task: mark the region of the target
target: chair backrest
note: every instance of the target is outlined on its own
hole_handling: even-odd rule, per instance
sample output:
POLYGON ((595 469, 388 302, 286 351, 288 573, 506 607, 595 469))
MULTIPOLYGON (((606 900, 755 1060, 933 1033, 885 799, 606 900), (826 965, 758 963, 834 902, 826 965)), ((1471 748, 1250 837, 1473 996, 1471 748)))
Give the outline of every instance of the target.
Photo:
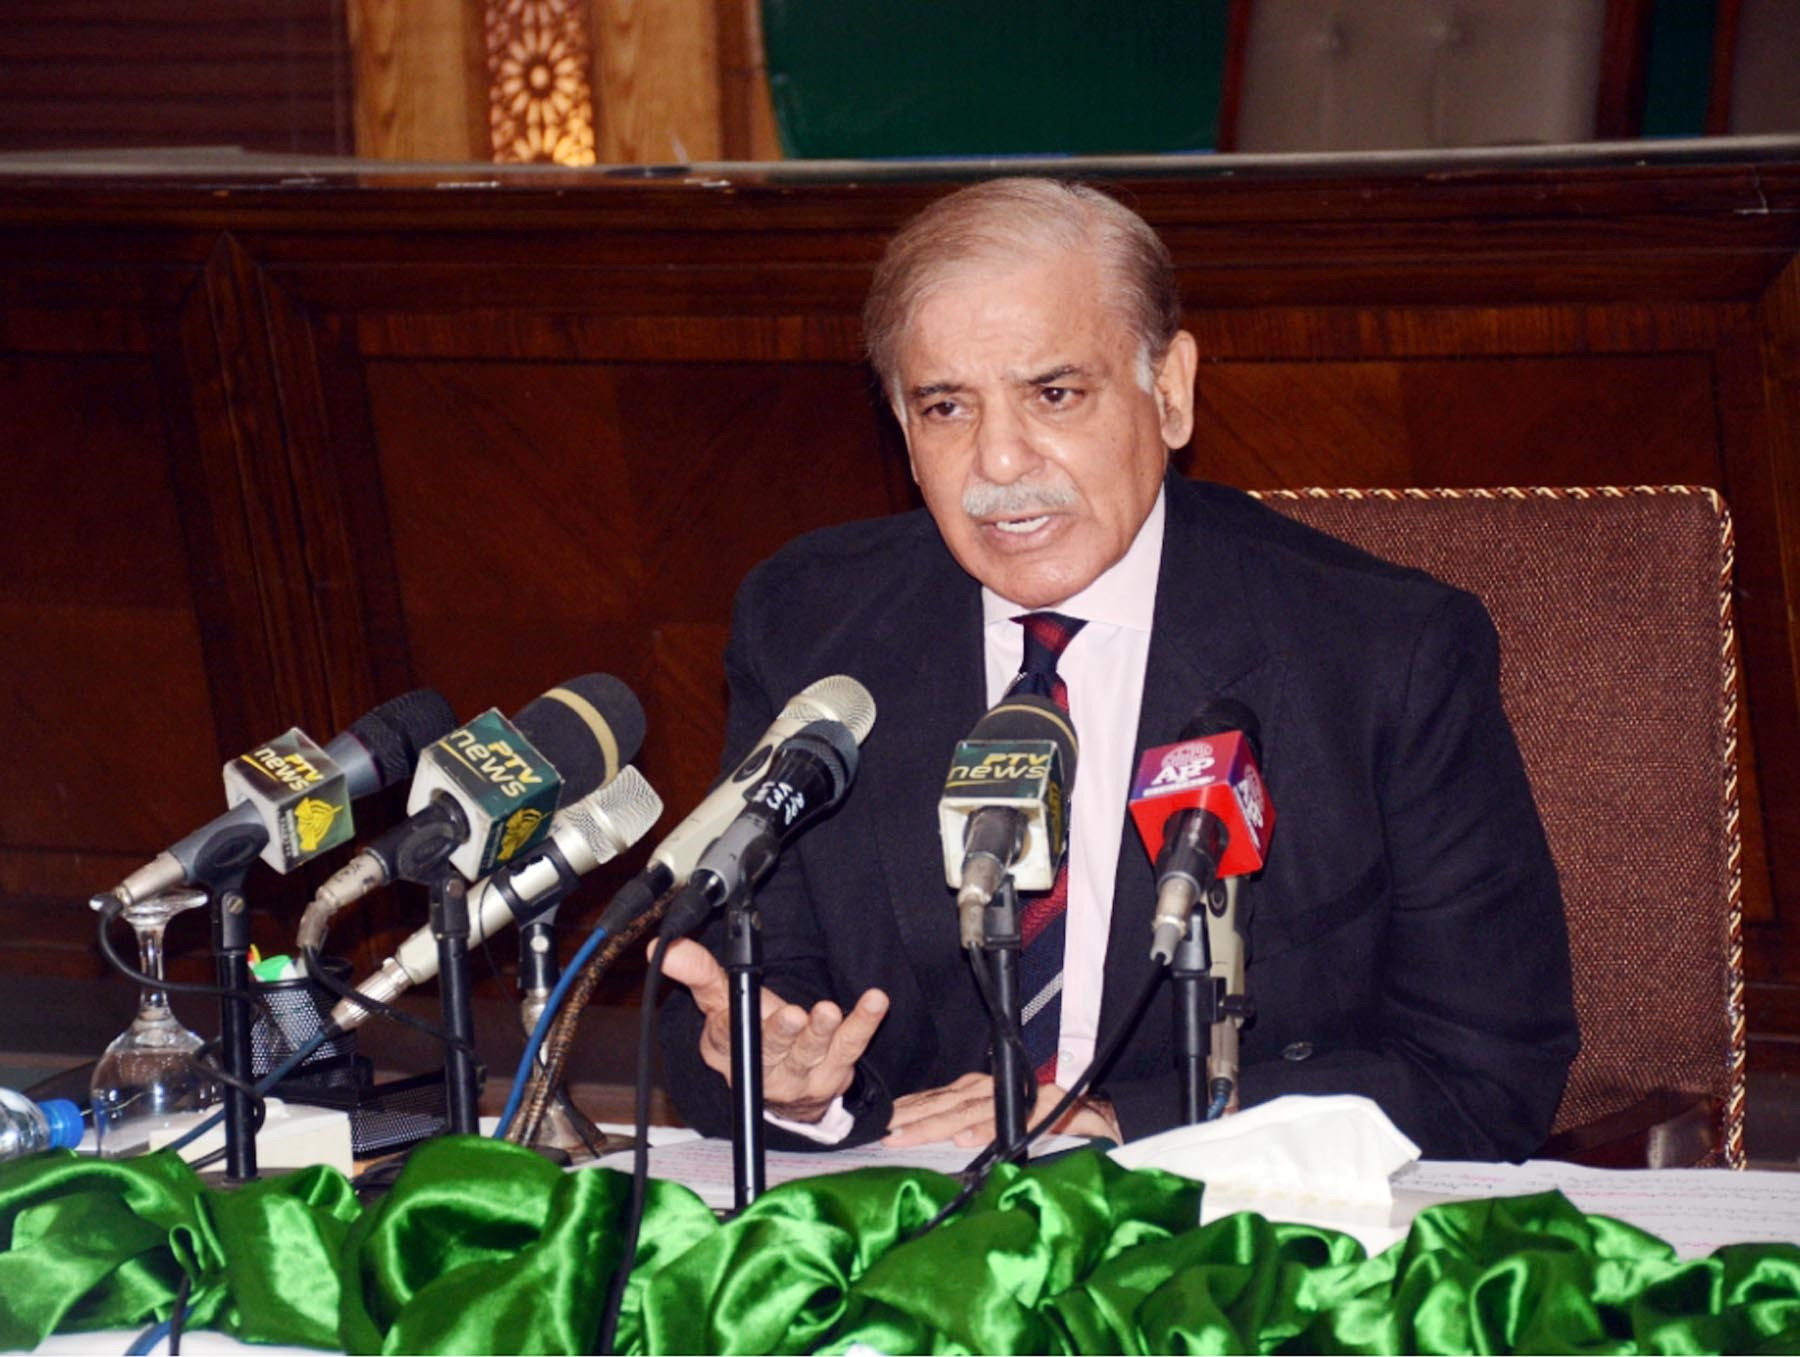
POLYGON ((1566 143, 1592 140, 1596 134, 1605 47, 1607 0, 1485 0, 1479 5, 1356 0, 1243 0, 1248 19, 1234 19, 1233 36, 1242 49, 1232 54, 1237 107, 1223 111, 1230 148, 1242 151, 1321 151, 1566 143))
POLYGON ((1726 130, 1737 136, 1800 131, 1800 9, 1789 0, 1743 0, 1738 4, 1729 83, 1729 112, 1726 130))
POLYGON ((1736 762, 1739 683, 1730 605, 1732 539, 1729 513, 1714 491, 1687 487, 1589 489, 1267 491, 1258 496, 1272 508, 1386 559, 1419 568, 1481 597, 1500 633, 1502 698, 1517 735, 1565 895, 1582 1044, 1554 1123, 1557 1134, 1594 1124, 1671 1094, 1706 1107, 1710 1147, 1699 1161, 1742 1167, 1745 1046, 1736 762))

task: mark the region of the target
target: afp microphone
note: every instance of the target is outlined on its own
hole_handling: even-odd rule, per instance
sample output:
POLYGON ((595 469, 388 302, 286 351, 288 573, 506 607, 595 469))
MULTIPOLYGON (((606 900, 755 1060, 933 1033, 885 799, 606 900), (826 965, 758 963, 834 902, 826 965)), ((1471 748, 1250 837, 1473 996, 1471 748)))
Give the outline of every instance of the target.
POLYGON ((790 699, 748 755, 657 846, 644 870, 617 893, 600 919, 599 926, 615 933, 649 910, 666 891, 687 881, 700 857, 740 815, 780 744, 814 721, 834 721, 846 727, 858 745, 868 736, 877 715, 874 701, 864 684, 844 674, 818 679, 790 699))
POLYGON ((111 894, 129 904, 183 885, 208 885, 248 866, 258 856, 283 874, 352 837, 351 802, 409 777, 420 758, 420 751, 455 727, 455 716, 446 700, 432 689, 418 689, 377 706, 321 748, 296 727, 224 765, 223 774, 229 810, 129 875, 111 894))
MULTIPOLYGON (((627 766, 608 784, 556 813, 548 838, 524 856, 491 875, 470 891, 470 944, 479 943, 510 923, 527 924, 565 898, 578 879, 636 843, 662 814, 662 801, 636 768, 627 766)), ((439 953, 429 926, 416 931, 357 990, 387 1004, 404 991, 439 974, 439 953)), ((370 1010, 346 999, 333 1010, 332 1021, 341 1032, 363 1023, 370 1010)))
POLYGON ((983 937, 982 912, 1010 872, 1019 890, 1050 890, 1067 845, 1068 801, 1073 789, 1079 746, 1067 713, 1046 697, 1022 694, 1007 698, 986 713, 955 750, 939 803, 940 831, 947 884, 957 891, 962 946, 979 947, 983 937))
POLYGON ((1157 870, 1157 901, 1151 958, 1167 965, 1184 933, 1195 901, 1217 879, 1247 875, 1261 869, 1276 816, 1259 771, 1257 721, 1244 704, 1222 698, 1211 703, 1188 724, 1177 743, 1148 750, 1141 759, 1132 788, 1130 812, 1157 870))
POLYGON ((662 937, 679 937, 698 925, 713 908, 738 903, 768 873, 787 844, 840 803, 854 780, 860 753, 853 733, 839 721, 813 720, 781 743, 735 818, 703 853, 689 875, 687 885, 664 919, 662 937))

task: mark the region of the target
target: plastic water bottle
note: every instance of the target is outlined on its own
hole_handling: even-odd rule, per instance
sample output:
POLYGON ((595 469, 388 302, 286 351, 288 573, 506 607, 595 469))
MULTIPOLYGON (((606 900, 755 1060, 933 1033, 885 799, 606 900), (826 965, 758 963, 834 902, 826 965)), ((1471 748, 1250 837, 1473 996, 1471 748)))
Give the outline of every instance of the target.
POLYGON ((79 1105, 67 1099, 48 1099, 40 1105, 11 1090, 0 1087, 0 1162, 20 1158, 48 1149, 73 1148, 79 1145, 83 1135, 83 1119, 79 1105))

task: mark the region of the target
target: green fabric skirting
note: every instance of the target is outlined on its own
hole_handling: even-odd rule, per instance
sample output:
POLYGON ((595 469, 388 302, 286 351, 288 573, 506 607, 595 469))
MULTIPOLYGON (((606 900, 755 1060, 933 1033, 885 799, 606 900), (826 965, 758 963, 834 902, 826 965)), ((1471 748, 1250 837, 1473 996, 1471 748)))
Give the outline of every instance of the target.
MULTIPOLYGON (((686 1188, 653 1181, 619 1331, 620 1352, 842 1352, 858 1342, 888 1353, 1420 1352, 1743 1353, 1800 1352, 1800 1246, 1731 1246, 1692 1262, 1633 1226, 1579 1212, 1558 1193, 1441 1205, 1420 1213, 1406 1239, 1372 1259, 1348 1235, 1241 1214, 1198 1228, 1199 1185, 1155 1171, 1128 1172, 1092 1151, 1021 1171, 1002 1165, 975 1203, 924 1239, 900 1242, 955 1194, 953 1179, 919 1169, 866 1170, 781 1185, 723 1224, 686 1188)), ((51 1333, 136 1327, 168 1317, 183 1275, 190 1281, 191 1327, 215 1327, 247 1340, 380 1352, 590 1353, 616 1259, 630 1179, 606 1169, 566 1174, 526 1150, 463 1136, 423 1145, 386 1198, 364 1210, 341 1174, 313 1168, 228 1191, 209 1190, 171 1153, 113 1163, 57 1152, 0 1166, 0 1346, 30 1349, 51 1333)))

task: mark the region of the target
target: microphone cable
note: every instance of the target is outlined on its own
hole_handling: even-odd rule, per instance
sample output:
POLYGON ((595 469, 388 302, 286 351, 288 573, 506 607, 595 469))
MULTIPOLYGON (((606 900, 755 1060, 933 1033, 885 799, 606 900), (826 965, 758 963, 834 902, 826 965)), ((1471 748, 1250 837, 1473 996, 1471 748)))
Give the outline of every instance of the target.
POLYGON ((574 1048, 579 1025, 597 983, 620 955, 633 946, 662 916, 663 910, 654 908, 608 935, 603 946, 583 963, 576 978, 559 1003, 536 1064, 530 1070, 519 1118, 508 1138, 519 1144, 532 1144, 552 1102, 559 1096, 565 1096, 563 1079, 574 1048))
POLYGON ((961 1190, 925 1224, 907 1235, 902 1242, 911 1242, 922 1237, 965 1206, 983 1187, 995 1164, 1014 1155, 1044 1134, 1064 1116, 1118 1057, 1128 1036, 1135 1030, 1167 973, 1163 967, 1157 967, 1137 995, 1124 1022, 1096 1058, 1050 1111, 1018 1139, 1004 1146, 998 1135, 963 1171, 965 1182, 961 1190))
POLYGON ((177 1285, 169 1319, 157 1322, 144 1330, 126 1350, 126 1357, 147 1357, 164 1338, 168 1338, 168 1351, 171 1357, 178 1357, 185 1324, 191 1313, 190 1301, 192 1276, 184 1270, 177 1285))
MULTIPOLYGON (((1036 1085, 1030 1062, 1025 1051, 1019 1024, 1015 1022, 1008 1025, 1006 1036, 1008 1044, 1016 1054, 1016 1067, 1019 1071, 1021 1086, 1019 1093, 1024 1105, 1028 1106, 1035 1102, 1036 1085)), ((998 997, 979 945, 964 949, 978 991, 991 1020, 998 1008, 998 997)))
POLYGON ((108 893, 102 898, 106 901, 99 910, 98 931, 98 945, 104 957, 114 969, 141 987, 167 992, 230 999, 252 1006, 268 1021, 274 1023, 274 1018, 263 997, 253 991, 201 982, 181 981, 150 976, 131 963, 117 950, 110 937, 111 926, 127 906, 119 896, 108 893))
POLYGON ((613 1353, 624 1294, 633 1265, 645 1206, 649 1168, 650 1072, 656 1022, 656 1001, 663 974, 665 956, 673 939, 659 935, 659 943, 649 961, 641 1009, 634 1115, 634 1152, 632 1182, 625 1232, 609 1290, 596 1349, 602 1355, 613 1353))
POLYGON ((556 1013, 579 971, 601 946, 608 935, 607 929, 596 927, 585 940, 553 988, 527 1042, 514 1078, 513 1084, 494 1135, 495 1139, 505 1139, 522 1102, 528 1081, 537 1063, 537 1054, 553 1022, 556 1013))
MULTIPOLYGON (((341 1002, 346 1001, 391 1021, 419 1030, 443 1046, 447 1052, 455 1050, 474 1055, 473 1044, 452 1034, 439 1025, 364 993, 329 973, 316 947, 310 944, 301 951, 308 977, 341 1002)), ((327 1041, 341 1034, 339 1029, 328 1023, 323 1028, 327 1041)))

